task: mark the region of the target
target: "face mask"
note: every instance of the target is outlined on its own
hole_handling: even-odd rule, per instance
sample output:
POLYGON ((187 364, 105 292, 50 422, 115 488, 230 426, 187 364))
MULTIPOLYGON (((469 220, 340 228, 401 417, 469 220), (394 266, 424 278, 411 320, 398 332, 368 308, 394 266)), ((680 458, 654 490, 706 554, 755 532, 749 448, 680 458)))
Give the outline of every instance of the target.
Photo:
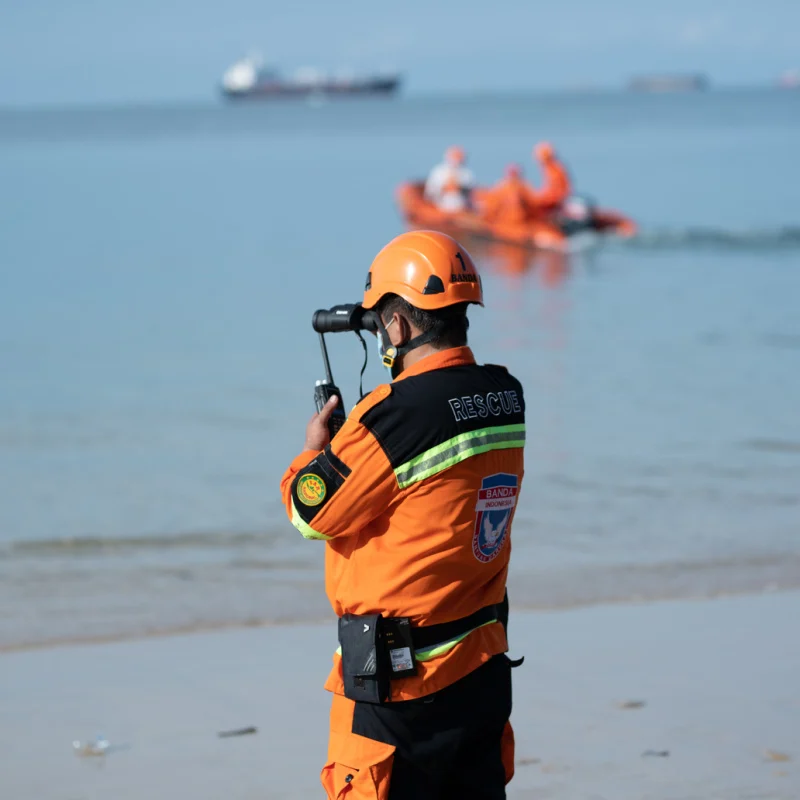
MULTIPOLYGON (((379 330, 376 336, 379 356, 382 362, 385 352, 385 348, 389 346, 391 343, 384 343, 383 338, 383 333, 379 330)), ((393 380, 394 376, 390 367, 385 367, 390 376, 390 380, 393 380)), ((394 323, 395 319, 393 318, 385 327, 386 331, 394 323)))

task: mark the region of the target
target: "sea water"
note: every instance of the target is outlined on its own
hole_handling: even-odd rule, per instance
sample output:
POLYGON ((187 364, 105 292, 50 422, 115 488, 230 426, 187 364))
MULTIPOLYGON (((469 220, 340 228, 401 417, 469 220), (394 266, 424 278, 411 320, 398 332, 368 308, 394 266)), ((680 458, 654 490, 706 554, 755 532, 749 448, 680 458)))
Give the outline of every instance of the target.
MULTIPOLYGON (((480 183, 491 184, 513 160, 540 182, 529 152, 538 139, 552 140, 571 170, 578 191, 636 218, 642 233, 630 242, 613 241, 564 257, 469 241, 484 278, 486 308, 471 310, 470 340, 478 360, 506 364, 523 383, 527 406, 526 474, 513 533, 512 600, 532 607, 800 586, 800 94, 778 90, 677 95, 586 94, 263 103, 172 107, 0 110, 0 648, 215 626, 322 619, 331 615, 322 587, 323 544, 303 540, 287 521, 279 493, 280 476, 302 446, 316 379, 323 377, 318 340, 309 323, 314 309, 359 300, 370 261, 387 241, 405 229, 392 196, 400 181, 423 177, 449 144, 462 144, 480 183)), ((334 375, 349 408, 356 402, 363 349, 353 333, 328 337, 334 375)), ((371 347, 365 389, 384 380, 371 347)))

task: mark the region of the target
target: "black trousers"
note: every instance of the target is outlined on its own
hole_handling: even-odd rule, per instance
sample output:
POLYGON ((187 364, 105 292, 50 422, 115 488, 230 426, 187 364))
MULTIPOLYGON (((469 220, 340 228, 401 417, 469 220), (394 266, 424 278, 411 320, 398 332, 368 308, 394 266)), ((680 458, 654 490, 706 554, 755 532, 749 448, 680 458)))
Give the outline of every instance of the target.
POLYGON ((379 705, 355 703, 352 733, 395 746, 388 800, 505 800, 506 774, 501 754, 503 732, 512 710, 511 663, 504 654, 495 657, 459 681, 432 695, 420 699, 379 705))

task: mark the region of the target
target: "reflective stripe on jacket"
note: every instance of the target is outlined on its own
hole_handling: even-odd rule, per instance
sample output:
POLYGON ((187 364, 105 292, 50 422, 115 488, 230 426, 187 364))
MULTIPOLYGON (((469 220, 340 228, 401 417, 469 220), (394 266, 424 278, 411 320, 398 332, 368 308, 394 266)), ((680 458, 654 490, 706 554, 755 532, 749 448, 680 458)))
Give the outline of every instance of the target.
MULTIPOLYGON (((511 527, 523 476, 524 402, 521 384, 502 367, 476 364, 469 347, 442 350, 417 362, 390 385, 379 386, 355 407, 331 444, 321 452, 306 451, 297 457, 284 475, 281 488, 289 517, 304 537, 326 541, 326 591, 336 614, 374 614, 410 617, 414 625, 431 625, 466 617, 484 606, 503 601, 509 560, 511 527)), ((393 682, 392 699, 407 699, 431 693, 459 679, 508 646, 502 624, 493 623, 420 655, 418 675, 393 682)), ((343 693, 338 656, 326 688, 343 693)))

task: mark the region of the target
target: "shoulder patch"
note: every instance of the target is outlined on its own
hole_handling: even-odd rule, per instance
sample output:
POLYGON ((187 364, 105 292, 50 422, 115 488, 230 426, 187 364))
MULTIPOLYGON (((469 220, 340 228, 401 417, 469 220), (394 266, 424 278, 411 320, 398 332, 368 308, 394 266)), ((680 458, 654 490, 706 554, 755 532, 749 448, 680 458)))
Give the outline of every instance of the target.
POLYGON ((291 488, 293 501, 298 515, 305 523, 310 524, 315 515, 320 512, 342 485, 351 472, 350 468, 340 459, 334 455, 329 446, 296 474, 291 488))
POLYGON ((319 476, 310 472, 303 475, 298 479, 297 486, 297 496, 299 501, 304 505, 313 507, 321 504, 324 500, 327 494, 327 488, 324 480, 319 476))

